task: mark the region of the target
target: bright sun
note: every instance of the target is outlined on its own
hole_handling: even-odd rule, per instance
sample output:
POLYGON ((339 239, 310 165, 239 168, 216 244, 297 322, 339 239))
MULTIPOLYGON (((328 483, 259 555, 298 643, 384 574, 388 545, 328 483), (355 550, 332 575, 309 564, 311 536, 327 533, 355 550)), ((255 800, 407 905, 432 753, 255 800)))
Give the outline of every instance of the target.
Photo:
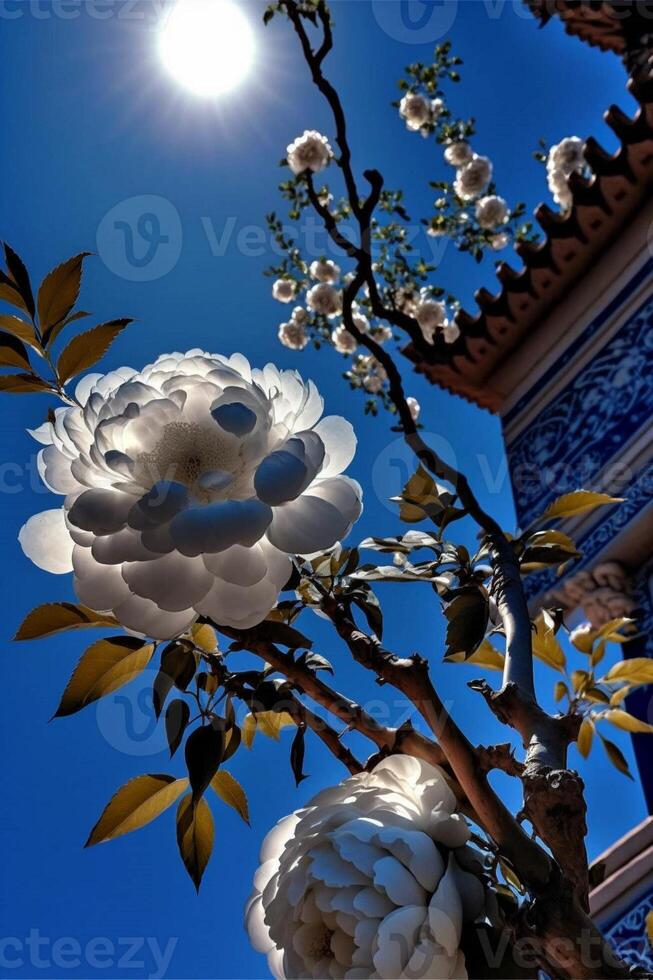
POLYGON ((248 20, 234 0, 177 0, 166 21, 159 36, 159 49, 162 60, 167 69, 180 84, 198 96, 216 97, 232 89, 245 78, 251 66, 254 53, 254 38, 248 20))

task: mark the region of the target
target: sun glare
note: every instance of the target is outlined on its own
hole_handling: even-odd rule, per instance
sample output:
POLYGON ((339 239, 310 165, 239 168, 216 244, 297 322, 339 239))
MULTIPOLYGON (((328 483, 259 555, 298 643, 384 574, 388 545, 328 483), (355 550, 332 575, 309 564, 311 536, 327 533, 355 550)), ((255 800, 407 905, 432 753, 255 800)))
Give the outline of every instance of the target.
POLYGON ((177 82, 197 96, 209 98, 224 94, 239 84, 248 74, 254 55, 254 38, 249 22, 234 0, 177 0, 167 18, 159 36, 159 50, 164 65, 177 82))

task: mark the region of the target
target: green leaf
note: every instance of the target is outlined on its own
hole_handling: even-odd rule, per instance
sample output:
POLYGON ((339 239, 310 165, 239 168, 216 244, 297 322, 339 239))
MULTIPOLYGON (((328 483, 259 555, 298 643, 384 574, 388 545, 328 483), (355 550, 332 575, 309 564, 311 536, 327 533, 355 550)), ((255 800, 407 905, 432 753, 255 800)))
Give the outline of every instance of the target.
POLYGON ((629 659, 620 661, 613 665, 605 676, 601 678, 601 682, 610 683, 617 681, 623 681, 635 685, 644 685, 653 683, 653 659, 646 657, 636 657, 629 659))
POLYGON ((211 787, 221 800, 234 809, 248 825, 250 823, 247 797, 244 790, 240 784, 230 773, 225 770, 220 770, 214 775, 210 783, 211 787))
POLYGON ((597 731, 609 759, 616 769, 632 780, 633 778, 629 770, 627 762, 623 754, 615 744, 603 736, 597 731))
POLYGON ((211 723, 195 729, 188 737, 185 748, 185 758, 195 802, 201 797, 216 773, 221 762, 224 749, 225 737, 224 726, 220 719, 212 719, 211 723))
POLYGON ((575 490, 560 496, 548 506, 537 523, 541 521, 572 517, 598 507, 622 502, 624 498, 616 498, 604 493, 584 490, 575 490))
POLYGON ((187 702, 182 699, 175 699, 169 704, 165 714, 165 729, 171 758, 175 754, 180 744, 187 726, 190 720, 190 708, 187 702))
POLYGON ((54 326, 66 318, 76 303, 80 288, 83 260, 91 253, 83 252, 69 259, 52 270, 44 279, 38 291, 37 306, 40 325, 45 345, 49 342, 49 333, 54 326))
POLYGON ((201 798, 194 804, 192 796, 188 795, 180 801, 177 812, 177 840, 180 854, 187 871, 195 885, 198 892, 202 878, 212 852, 214 840, 214 824, 211 812, 205 800, 201 798))
POLYGON ((485 592, 475 587, 465 587, 459 591, 447 605, 444 611, 448 624, 446 632, 446 644, 445 659, 450 659, 460 653, 465 659, 469 658, 482 643, 484 639, 488 621, 488 601, 485 592))
POLYGON ((125 834, 141 828, 151 822, 175 802, 188 786, 188 780, 162 774, 147 774, 130 780, 118 790, 104 810, 90 834, 85 846, 88 847, 114 839, 125 834))
POLYGON ((582 722, 579 731, 577 742, 578 749, 583 758, 587 758, 590 754, 595 730, 593 721, 588 717, 585 717, 582 722))
POLYGON ((73 629, 99 627, 114 627, 119 629, 120 625, 112 614, 99 613, 81 604, 69 602, 56 602, 39 606, 30 612, 20 626, 14 638, 16 640, 26 640, 40 638, 73 629))
POLYGON ((631 733, 649 733, 653 732, 653 725, 647 723, 634 716, 622 709, 614 708, 603 713, 602 717, 606 719, 612 724, 621 729, 631 733))
POLYGON ((148 644, 135 637, 124 636, 100 640, 93 644, 85 651, 70 679, 54 717, 60 717, 72 714, 98 699, 114 692, 136 677, 144 670, 152 656, 155 644, 148 644))
POLYGON ((129 324, 134 321, 130 318, 123 318, 101 324, 73 338, 64 349, 59 358, 57 365, 57 373, 60 383, 64 384, 77 374, 93 366, 106 352, 119 333, 129 324))

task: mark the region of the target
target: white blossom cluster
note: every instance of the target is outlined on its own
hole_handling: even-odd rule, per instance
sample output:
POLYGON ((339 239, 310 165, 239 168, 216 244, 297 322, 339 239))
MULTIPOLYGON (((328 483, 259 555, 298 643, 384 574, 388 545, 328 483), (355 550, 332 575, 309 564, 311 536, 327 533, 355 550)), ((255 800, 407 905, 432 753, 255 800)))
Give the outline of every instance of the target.
POLYGON ((443 100, 438 98, 431 99, 421 94, 409 92, 403 96, 399 104, 399 112, 409 131, 420 132, 423 137, 428 137, 435 121, 445 108, 443 100))
POLYGON ((246 906, 246 927, 255 949, 266 954, 274 978, 346 978, 352 980, 412 978, 419 979, 462 980, 468 976, 463 945, 463 924, 494 917, 495 899, 484 880, 482 855, 470 843, 471 833, 441 770, 415 758, 395 755, 380 762, 371 773, 358 774, 318 794, 307 806, 280 821, 264 840, 253 892, 246 906))
POLYGON ((460 335, 460 329, 453 319, 448 318, 446 305, 432 296, 428 289, 422 289, 418 295, 406 294, 396 297, 402 311, 415 318, 427 343, 433 344, 438 333, 442 336, 445 342, 449 344, 454 343, 460 335))
POLYGON ((333 156, 333 151, 326 137, 314 130, 305 130, 303 134, 295 139, 287 148, 287 162, 291 170, 296 176, 305 172, 317 173, 327 166, 333 156))
POLYGON ((573 202, 572 194, 569 185, 569 179, 572 173, 583 173, 587 167, 584 154, 585 142, 578 137, 572 136, 564 139, 551 147, 547 155, 546 166, 548 187, 556 203, 564 210, 569 209, 573 202))

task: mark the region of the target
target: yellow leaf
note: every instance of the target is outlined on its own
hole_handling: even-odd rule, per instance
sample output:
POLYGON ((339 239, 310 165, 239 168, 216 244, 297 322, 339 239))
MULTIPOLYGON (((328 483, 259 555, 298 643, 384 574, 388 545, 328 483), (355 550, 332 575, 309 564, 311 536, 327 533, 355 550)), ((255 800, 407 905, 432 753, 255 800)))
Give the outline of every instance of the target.
POLYGON ((294 726, 295 722, 291 715, 286 712, 265 711, 256 713, 256 720, 258 729, 266 736, 278 741, 280 736, 281 729, 288 726, 294 726))
POLYGON ((590 666, 593 668, 597 666, 602 660, 605 654, 607 642, 606 639, 601 639, 593 648, 590 655, 590 666))
POLYGON ((97 627, 119 627, 120 625, 113 615, 97 612, 81 604, 69 602, 57 602, 39 606, 30 612, 24 620, 14 638, 16 640, 25 640, 39 638, 73 629, 97 627))
POLYGON ((543 614, 539 613, 533 624, 535 628, 532 636, 533 652, 536 657, 548 665, 558 670, 564 670, 566 663, 565 655, 560 644, 552 630, 546 626, 543 614))
POLYGON ((647 914, 645 922, 646 928, 646 933, 649 945, 653 947, 653 911, 651 911, 647 914))
POLYGON ((212 653, 216 651, 218 647, 215 631, 207 624, 195 624, 191 629, 191 635, 195 644, 205 652, 212 653))
POLYGON ((571 675, 571 683, 576 694, 581 693, 587 685, 591 683, 591 676, 586 670, 574 670, 571 675))
POLYGON ((633 778, 629 770, 627 762, 619 748, 612 742, 597 732, 605 749, 607 755, 612 764, 622 773, 631 779, 633 778))
POLYGON ((219 797, 221 799, 235 810, 248 825, 249 823, 249 813, 247 797, 244 790, 240 784, 230 773, 225 770, 219 770, 214 776, 211 782, 211 787, 219 797))
POLYGON ((540 520, 546 520, 566 518, 594 509, 600 506, 623 502, 623 498, 616 498, 603 493, 584 490, 575 490, 560 496, 547 507, 540 520))
POLYGON ((256 717, 250 712, 244 719, 242 727, 242 740, 246 747, 250 750, 252 745, 256 731, 257 725, 256 717))
POLYGON ((633 733, 648 733, 653 732, 653 726, 639 719, 622 709, 616 708, 604 712, 604 717, 615 726, 623 730, 633 733))
POLYGON ((583 691, 583 697, 584 699, 595 703, 606 704, 606 705, 610 703, 608 696, 600 689, 596 687, 590 686, 583 691))
POLYGON ((591 653, 594 642, 598 635, 597 631, 590 628, 588 624, 584 624, 571 631, 569 638, 574 647, 582 653, 588 655, 591 653))
POLYGON ((117 690, 141 673, 151 659, 154 649, 154 644, 144 644, 142 640, 134 637, 124 636, 115 638, 99 640, 86 650, 74 671, 64 692, 55 717, 67 716, 80 710, 89 704, 117 690))
POLYGON ((91 367, 105 354, 111 344, 122 330, 132 321, 128 317, 103 323, 73 338, 64 349, 59 358, 57 365, 57 376, 63 385, 74 376, 91 367))
POLYGON ((76 302, 79 294, 83 260, 91 253, 83 252, 73 257, 56 267, 45 277, 38 291, 37 306, 41 331, 47 340, 48 331, 67 316, 76 302))
POLYGON ((591 750, 595 728, 591 718, 585 717, 581 724, 577 740, 578 749, 583 758, 587 758, 591 750))
POLYGON ((503 671, 505 660, 504 654, 498 650, 485 638, 481 644, 470 656, 466 657, 464 651, 459 651, 446 658, 446 663, 463 663, 475 665, 489 669, 503 671))
POLYGON ((653 683, 653 658, 641 657, 637 657, 620 661, 611 667, 608 672, 602 679, 603 682, 625 681, 634 685, 643 685, 653 683))
POLYGON ((186 868, 198 891, 204 871, 212 852, 214 840, 214 823, 210 809, 204 798, 200 798, 194 805, 192 796, 188 795, 180 801, 177 812, 177 841, 181 857, 186 868))
POLYGON ((625 684, 624 686, 614 691, 609 700, 610 706, 616 706, 622 703, 623 701, 628 695, 632 689, 631 685, 625 684))
POLYGON ((86 842, 87 847, 114 839, 122 835, 141 828, 151 822, 173 804, 189 785, 188 778, 178 779, 164 774, 149 774, 136 777, 121 787, 112 798, 104 810, 86 842))
POLYGON ((562 681, 558 681, 555 685, 554 690, 554 697, 556 702, 561 701, 563 697, 568 696, 568 689, 566 684, 562 681))

